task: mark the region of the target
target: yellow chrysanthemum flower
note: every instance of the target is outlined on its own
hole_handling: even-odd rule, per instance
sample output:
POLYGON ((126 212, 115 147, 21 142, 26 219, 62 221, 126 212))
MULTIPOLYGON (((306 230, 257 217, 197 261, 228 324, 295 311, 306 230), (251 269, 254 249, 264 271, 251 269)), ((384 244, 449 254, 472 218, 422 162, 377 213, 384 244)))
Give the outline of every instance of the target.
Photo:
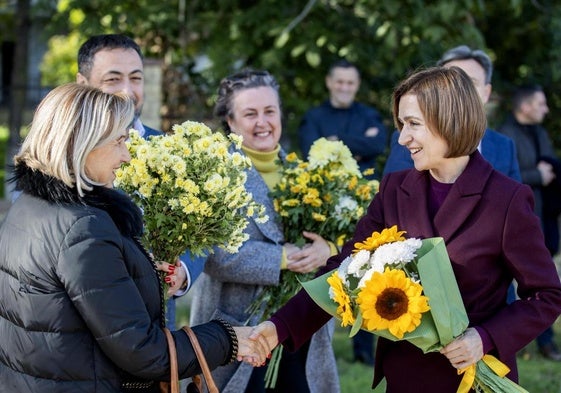
POLYGON ((307 188, 301 185, 291 185, 290 188, 290 192, 294 194, 298 194, 304 192, 306 189, 307 188))
POLYGON ((320 198, 320 194, 318 190, 313 188, 309 188, 311 189, 308 189, 306 194, 303 196, 302 201, 306 204, 310 205, 314 207, 318 207, 321 206, 322 202, 320 198))
POLYGON ((337 313, 341 318, 341 327, 350 326, 354 325, 355 319, 353 313, 350 296, 347 293, 343 284, 343 281, 336 270, 327 280, 327 281, 331 288, 333 293, 333 299, 338 305, 337 309, 337 313))
POLYGON ((288 199, 282 202, 282 206, 293 207, 298 206, 300 203, 301 202, 297 199, 288 199))
POLYGON ((380 233, 375 231, 374 233, 363 242, 354 244, 355 249, 354 250, 355 253, 361 250, 365 250, 370 251, 374 250, 380 246, 388 243, 406 240, 402 235, 407 231, 398 231, 396 224, 390 228, 386 228, 380 233))
POLYGON ((358 177, 354 176, 350 179, 350 180, 348 184, 348 188, 349 190, 353 190, 357 187, 358 183, 358 177))
POLYGON ((369 176, 374 174, 375 172, 374 168, 369 168, 365 170, 364 169, 363 174, 365 176, 369 176))
POLYGON ((363 200, 370 199, 372 195, 373 190, 369 184, 365 184, 361 185, 356 189, 355 194, 356 196, 363 200))
POLYGON ((326 221, 327 217, 324 215, 319 213, 313 212, 312 215, 312 217, 315 221, 322 222, 326 221))
POLYGON ((422 295, 423 287, 408 278, 402 270, 386 268, 384 273, 375 272, 356 297, 363 319, 363 327, 371 331, 388 329, 397 339, 402 339, 405 333, 413 331, 421 322, 422 314, 430 309, 427 296, 422 295))
POLYGON ((286 156, 286 161, 289 162, 296 162, 298 159, 298 157, 296 153, 294 152, 290 153, 286 156))
POLYGON ((296 180, 297 184, 301 185, 302 186, 306 186, 310 181, 310 174, 307 172, 304 172, 300 173, 296 180))
POLYGON ((343 234, 338 237, 337 237, 335 245, 340 249, 343 246, 347 236, 345 235, 347 234, 343 234))

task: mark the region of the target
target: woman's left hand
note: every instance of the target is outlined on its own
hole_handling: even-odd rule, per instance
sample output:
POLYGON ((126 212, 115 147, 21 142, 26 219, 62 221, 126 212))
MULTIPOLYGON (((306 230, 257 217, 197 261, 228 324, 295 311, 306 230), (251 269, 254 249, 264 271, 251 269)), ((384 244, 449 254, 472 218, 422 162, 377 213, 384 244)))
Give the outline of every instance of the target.
POLYGON ((169 287, 167 292, 168 296, 172 296, 182 289, 187 287, 187 275, 183 266, 179 259, 178 259, 174 265, 166 262, 158 262, 157 265, 158 270, 162 271, 167 273, 164 280, 169 287))
POLYGON ((482 340, 479 334, 475 328, 468 328, 464 333, 439 351, 440 353, 446 356, 454 368, 461 370, 476 363, 478 361, 484 357, 482 340))
POLYGON ((300 251, 287 255, 287 269, 300 273, 306 273, 314 271, 319 267, 325 265, 327 260, 331 255, 331 250, 327 241, 318 234, 304 231, 303 236, 313 241, 304 247, 300 251))

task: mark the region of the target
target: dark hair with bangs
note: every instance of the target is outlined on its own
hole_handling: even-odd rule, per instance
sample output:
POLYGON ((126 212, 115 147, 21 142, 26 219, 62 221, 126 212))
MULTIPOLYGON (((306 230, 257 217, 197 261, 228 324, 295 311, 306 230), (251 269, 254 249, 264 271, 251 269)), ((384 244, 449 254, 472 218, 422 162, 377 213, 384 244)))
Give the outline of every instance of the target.
POLYGON ((407 94, 416 96, 419 106, 429 130, 446 141, 449 149, 446 157, 450 158, 468 155, 476 150, 485 132, 487 121, 482 101, 471 80, 464 71, 457 67, 434 67, 415 72, 400 83, 394 90, 392 101, 394 123, 399 132, 404 125, 398 120, 400 99, 407 94))

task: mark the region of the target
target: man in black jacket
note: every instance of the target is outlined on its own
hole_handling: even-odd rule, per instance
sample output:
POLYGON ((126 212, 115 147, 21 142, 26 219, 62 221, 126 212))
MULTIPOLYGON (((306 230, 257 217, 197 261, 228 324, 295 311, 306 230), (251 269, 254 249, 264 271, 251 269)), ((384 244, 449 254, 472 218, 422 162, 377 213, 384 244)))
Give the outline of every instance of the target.
MULTIPOLYGON (((518 88, 515 92, 512 99, 512 112, 505 121, 497 130, 510 137, 515 143, 522 181, 531 187, 534 193, 536 214, 540 217, 542 223, 546 245, 553 257, 559 250, 559 240, 558 213, 552 213, 554 206, 545 202, 558 199, 561 197, 547 198, 548 193, 555 192, 557 179, 554 166, 558 161, 551 141, 546 130, 541 125, 545 116, 549 111, 546 97, 540 85, 526 85, 518 88)), ((561 361, 561 356, 553 340, 553 328, 551 327, 536 339, 540 353, 547 358, 556 361, 561 361)))

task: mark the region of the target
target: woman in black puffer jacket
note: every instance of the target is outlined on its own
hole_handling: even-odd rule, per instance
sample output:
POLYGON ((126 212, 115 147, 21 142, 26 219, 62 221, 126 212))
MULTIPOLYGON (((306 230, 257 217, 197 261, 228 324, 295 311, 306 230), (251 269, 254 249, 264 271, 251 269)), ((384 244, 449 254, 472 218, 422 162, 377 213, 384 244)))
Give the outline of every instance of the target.
MULTIPOLYGON (((15 159, 15 183, 20 195, 10 209, 0 229, 0 336, 2 340, 0 351, 0 392, 158 392, 158 381, 169 379, 169 359, 163 327, 163 290, 155 265, 138 240, 142 231, 142 214, 126 195, 112 189, 115 170, 130 158, 125 142, 134 111, 132 100, 120 95, 111 95, 83 85, 71 84, 54 89, 39 106, 29 133, 15 159)), ((211 368, 228 363, 241 356, 253 355, 254 363, 261 363, 268 349, 262 343, 246 340, 250 328, 234 328, 221 320, 193 327, 211 368)), ((172 332, 177 346, 180 378, 185 378, 201 371, 187 336, 183 331, 172 332)))

